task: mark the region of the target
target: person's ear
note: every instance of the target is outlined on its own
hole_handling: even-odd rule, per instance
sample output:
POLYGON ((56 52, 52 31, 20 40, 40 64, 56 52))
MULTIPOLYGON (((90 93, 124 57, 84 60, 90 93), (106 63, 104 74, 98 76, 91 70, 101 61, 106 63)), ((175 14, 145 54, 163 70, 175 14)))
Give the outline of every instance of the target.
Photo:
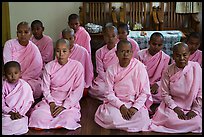
POLYGON ((46 28, 42 27, 42 31, 46 30, 44 29, 46 28))

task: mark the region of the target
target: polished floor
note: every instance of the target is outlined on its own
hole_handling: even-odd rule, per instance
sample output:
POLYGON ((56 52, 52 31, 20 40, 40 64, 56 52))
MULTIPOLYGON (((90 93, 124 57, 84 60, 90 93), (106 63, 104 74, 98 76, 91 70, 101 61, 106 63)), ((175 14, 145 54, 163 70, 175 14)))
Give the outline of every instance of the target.
POLYGON ((24 134, 27 135, 203 135, 201 134, 186 133, 184 134, 168 134, 164 133, 148 132, 142 132, 132 133, 126 132, 121 130, 105 129, 101 127, 94 122, 94 115, 97 108, 101 103, 101 102, 88 96, 86 97, 81 99, 80 103, 81 105, 81 114, 82 112, 81 123, 82 127, 77 129, 77 130, 72 131, 65 129, 58 129, 42 130, 38 131, 31 129, 30 129, 28 133, 24 134))

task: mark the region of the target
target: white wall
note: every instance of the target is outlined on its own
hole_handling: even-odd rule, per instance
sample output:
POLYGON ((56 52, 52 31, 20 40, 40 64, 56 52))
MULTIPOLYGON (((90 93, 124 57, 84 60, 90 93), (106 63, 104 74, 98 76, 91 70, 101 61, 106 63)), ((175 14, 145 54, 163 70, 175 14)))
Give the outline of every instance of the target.
MULTIPOLYGON (((45 29, 44 33, 48 35, 55 41, 59 38, 59 34, 67 25, 67 19, 70 14, 74 13, 78 14, 79 12, 79 8, 82 4, 82 2, 9 2, 10 21, 11 33, 11 38, 15 38, 16 36, 16 27, 18 23, 22 21, 26 21, 30 24, 33 20, 38 19, 42 21, 45 27, 45 29)), ((200 27, 201 33, 202 31, 202 9, 199 15, 199 16, 201 20, 200 27)), ((121 4, 120 2, 117 2, 113 3, 113 6, 117 6, 115 7, 118 8, 122 5, 121 4)), ((157 4, 156 2, 153 4, 157 4)))
POLYGON ((38 19, 42 21, 44 25, 45 29, 44 33, 50 36, 53 40, 55 42, 59 37, 60 32, 64 29, 67 25, 68 16, 73 13, 79 14, 79 8, 82 4, 82 2, 9 2, 10 21, 11 33, 11 38, 16 38, 16 25, 22 21, 26 21, 30 24, 33 20, 38 19))

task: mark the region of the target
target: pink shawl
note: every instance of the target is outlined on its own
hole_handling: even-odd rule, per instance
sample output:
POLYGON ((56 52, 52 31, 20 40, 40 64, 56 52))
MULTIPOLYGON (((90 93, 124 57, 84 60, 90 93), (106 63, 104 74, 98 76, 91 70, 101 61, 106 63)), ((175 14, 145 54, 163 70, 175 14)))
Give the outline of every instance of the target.
POLYGON ((85 29, 84 27, 80 26, 79 29, 75 34, 76 38, 75 39, 75 43, 80 44, 78 45, 85 47, 83 48, 87 49, 88 53, 91 54, 91 45, 90 44, 91 38, 89 34, 85 29))
POLYGON ((85 88, 89 88, 87 87, 91 86, 94 75, 93 72, 93 66, 90 54, 87 51, 84 47, 77 45, 79 44, 74 44, 74 46, 71 50, 70 56, 69 56, 71 59, 79 61, 83 66, 84 67, 84 71, 85 75, 84 74, 85 82, 85 88))
POLYGON ((22 115, 25 116, 25 115, 30 108, 33 102, 34 102, 33 93, 33 92, 29 84, 23 80, 21 79, 20 78, 17 84, 11 92, 10 89, 10 83, 9 83, 6 81, 4 82, 2 92, 2 110, 7 113, 10 111, 17 112, 18 112, 22 115))

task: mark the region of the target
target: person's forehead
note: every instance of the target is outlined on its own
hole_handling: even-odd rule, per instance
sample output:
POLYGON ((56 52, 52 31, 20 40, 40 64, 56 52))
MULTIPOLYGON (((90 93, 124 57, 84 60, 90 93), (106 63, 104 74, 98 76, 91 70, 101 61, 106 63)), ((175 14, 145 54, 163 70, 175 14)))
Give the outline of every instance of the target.
POLYGON ((178 49, 177 47, 175 51, 178 53, 183 52, 184 52, 188 51, 188 47, 183 45, 179 46, 178 49))
POLYGON ((79 21, 79 19, 78 18, 70 20, 70 23, 78 23, 79 21))
POLYGON ((29 29, 29 26, 26 24, 21 24, 23 25, 19 25, 17 29, 29 29))
POLYGON ((131 45, 128 43, 122 43, 119 45, 119 49, 131 49, 131 45))
POLYGON ((162 40, 164 39, 160 36, 153 36, 151 40, 154 41, 158 40, 162 40))
POLYGON ((114 29, 115 28, 107 28, 106 33, 111 34, 116 34, 116 33, 114 29))
POLYGON ((71 32, 65 32, 61 35, 68 37, 71 37, 71 33, 70 35, 71 32))
POLYGON ((16 66, 12 66, 8 68, 8 71, 12 71, 12 70, 16 71, 17 70, 18 72, 19 68, 19 67, 16 66))
POLYGON ((119 32, 119 30, 121 31, 125 31, 127 30, 123 27, 119 27, 118 30, 119 32))
POLYGON ((34 25, 33 23, 33 27, 41 27, 43 26, 39 23, 35 23, 34 25))
POLYGON ((69 47, 65 44, 67 43, 60 43, 56 45, 57 50, 58 49, 62 49, 67 48, 69 47))

